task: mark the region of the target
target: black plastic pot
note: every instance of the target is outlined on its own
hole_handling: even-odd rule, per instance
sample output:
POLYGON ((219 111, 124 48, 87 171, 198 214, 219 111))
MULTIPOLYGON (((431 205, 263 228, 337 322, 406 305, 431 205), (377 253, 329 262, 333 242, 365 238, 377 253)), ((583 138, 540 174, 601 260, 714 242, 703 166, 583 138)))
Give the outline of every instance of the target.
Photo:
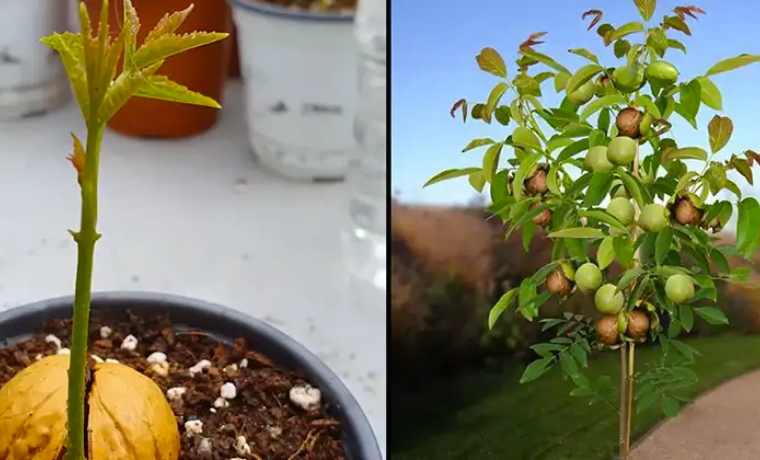
MULTIPOLYGON (((331 403, 332 411, 330 415, 340 422, 343 428, 343 444, 351 460, 382 460, 382 455, 368 420, 357 402, 339 378, 317 357, 290 337, 261 321, 225 307, 208 302, 172 295, 143 292, 105 292, 92 294, 92 310, 120 316, 128 310, 139 316, 149 316, 169 313, 173 323, 203 330, 225 339, 244 337, 258 350, 269 356, 281 367, 301 371, 309 381, 321 390, 324 398, 331 403)), ((27 338, 36 329, 48 320, 70 318, 72 313, 73 297, 61 297, 41 301, 0 312, 0 343, 10 343, 27 338)))

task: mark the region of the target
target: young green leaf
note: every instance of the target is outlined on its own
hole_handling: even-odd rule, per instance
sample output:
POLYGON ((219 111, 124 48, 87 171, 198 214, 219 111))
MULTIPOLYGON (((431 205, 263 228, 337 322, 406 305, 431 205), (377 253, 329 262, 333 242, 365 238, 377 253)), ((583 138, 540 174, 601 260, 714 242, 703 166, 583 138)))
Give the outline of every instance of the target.
POLYGON ((157 37, 149 43, 144 44, 134 53, 133 64, 137 69, 143 69, 153 64, 164 60, 170 57, 198 47, 204 46, 221 40, 227 37, 228 33, 204 32, 193 32, 188 34, 178 35, 173 34, 157 37))
MULTIPOLYGON (((140 28, 140 22, 137 13, 132 4, 131 0, 124 0, 123 28, 127 31, 125 36, 124 47, 124 70, 137 70, 134 59, 136 48, 137 35, 140 28)), ((83 2, 81 7, 84 7, 83 2)))
POLYGON ((689 147, 685 148, 677 148, 669 149, 662 154, 662 163, 666 163, 675 160, 693 159, 707 161, 708 154, 704 149, 697 147, 689 147))
POLYGON ((677 49, 683 52, 683 53, 687 53, 687 51, 685 45, 679 41, 674 39, 668 39, 667 41, 669 49, 670 48, 677 49))
POLYGON ((498 52, 494 49, 489 47, 484 47, 476 57, 476 60, 480 68, 484 71, 502 78, 507 78, 507 72, 505 62, 498 52))
POLYGON ((503 82, 499 82, 492 90, 487 100, 485 108, 481 115, 486 122, 490 123, 493 112, 497 106, 503 94, 507 91, 508 87, 507 83, 503 82))
POLYGON ((45 44, 57 52, 60 56, 66 72, 71 83, 78 103, 82 112, 85 121, 88 121, 90 115, 89 102, 89 95, 87 79, 85 68, 85 61, 82 35, 65 32, 55 34, 42 38, 41 42, 45 44))
POLYGON ((481 168, 469 167, 470 168, 456 169, 450 169, 443 171, 439 173, 434 176, 422 186, 425 187, 442 181, 465 176, 468 176, 473 173, 481 171, 481 168))
POLYGON ((470 184, 478 193, 482 193, 483 189, 485 185, 486 181, 483 171, 479 171, 469 175, 468 180, 470 184))
POLYGON ((576 361, 570 353, 566 352, 560 352, 559 355, 560 364, 562 368, 565 373, 570 376, 575 376, 579 374, 579 368, 576 361))
POLYGON ((607 224, 622 231, 627 233, 628 229, 619 221, 614 217, 605 211, 601 210, 595 210, 583 210, 579 211, 579 215, 595 219, 607 224))
POLYGON ((142 70, 130 70, 122 72, 107 91, 98 112, 99 122, 106 123, 137 91, 160 67, 164 61, 159 61, 142 70))
POLYGON ((656 9, 656 0, 633 0, 637 8, 644 21, 649 21, 653 15, 656 9))
POLYGON ((733 123, 729 117, 722 117, 716 114, 711 120, 708 125, 709 142, 713 153, 718 152, 727 144, 731 137, 733 130, 733 123))
POLYGON ((683 33, 688 36, 691 36, 691 32, 690 29, 683 19, 677 16, 667 16, 664 22, 665 26, 682 32, 683 33))
POLYGON ((190 90, 186 87, 170 80, 166 76, 160 75, 154 75, 146 78, 142 84, 137 90, 134 95, 139 97, 162 100, 193 105, 204 106, 218 109, 222 107, 214 99, 190 90))
POLYGON ((612 94, 595 99, 587 104, 582 111, 580 115, 580 121, 585 121, 589 117, 603 108, 616 105, 621 105, 626 103, 626 98, 620 94, 612 94))
POLYGON ((752 55, 744 53, 738 56, 723 60, 717 63, 708 70, 705 75, 706 77, 720 73, 732 70, 760 61, 760 55, 752 55))
POLYGON ((623 266, 627 266, 631 264, 633 260, 634 253, 633 244, 630 238, 626 236, 617 236, 613 238, 613 246, 616 256, 620 262, 623 266))
POLYGON ((722 96, 717 86, 707 77, 697 77, 696 80, 700 86, 700 100, 706 105, 715 110, 722 110, 722 96))
POLYGON ((520 51, 523 55, 542 63, 560 73, 570 74, 570 71, 566 68, 558 63, 550 57, 532 50, 525 48, 520 51))
POLYGON ((631 47, 631 43, 624 39, 620 39, 615 42, 613 49, 614 54, 617 58, 621 58, 624 56, 626 56, 631 47))
POLYGON ((760 206, 755 198, 749 197, 741 201, 738 206, 737 237, 737 241, 736 246, 739 251, 746 256, 752 256, 760 244, 760 232, 757 231, 760 226, 760 206))
POLYGON ((584 138, 574 142, 562 150, 557 157, 557 161, 561 163, 567 160, 580 153, 589 149, 589 142, 588 138, 584 138))
POLYGON ((720 309, 713 307, 698 307, 694 309, 698 315, 710 324, 717 325, 723 324, 726 325, 729 323, 728 319, 725 315, 720 309))
POLYGON ((691 306, 682 303, 679 307, 679 319, 684 329, 688 332, 690 332, 693 326, 694 318, 693 311, 691 306))
POLYGON ((578 227, 576 228, 572 228, 564 229, 550 233, 547 237, 552 238, 559 238, 582 239, 596 239, 603 238, 606 236, 600 229, 584 227, 578 227))
POLYGON ((504 311, 508 309, 513 302, 518 292, 518 288, 514 288, 502 295, 502 296, 492 308, 490 311, 488 319, 488 327, 490 331, 493 327, 500 316, 502 315, 504 311))
POLYGON ((634 267, 629 269, 624 272, 619 281, 617 285, 617 290, 622 291, 628 287, 631 283, 635 279, 644 274, 644 270, 638 267, 634 267))
POLYGON ((690 120, 695 118, 699 110, 701 98, 701 86, 697 80, 691 80, 688 84, 683 83, 679 85, 680 91, 679 103, 676 107, 676 110, 686 118, 690 120))
POLYGON ((670 250, 671 246, 673 242, 673 231, 672 227, 666 226, 657 235, 655 243, 655 258, 657 265, 662 264, 667 254, 670 250))
POLYGON ((626 189, 632 196, 639 206, 641 209, 648 203, 644 201, 644 197, 641 186, 639 184, 623 167, 618 167, 617 170, 618 176, 623 183, 626 189))
POLYGON ((677 400, 670 396, 665 394, 661 394, 661 405, 664 416, 665 415, 668 417, 675 417, 678 413, 680 409, 680 404, 677 400))
POLYGON ((479 138, 471 141, 462 151, 463 153, 474 149, 480 147, 487 145, 495 144, 495 141, 489 138, 479 138))
POLYGON ((582 67, 568 80, 566 88, 567 92, 570 93, 578 89, 582 85, 604 70, 600 65, 594 64, 589 64, 582 67))
POLYGON ((187 18, 190 13, 193 9, 193 4, 191 4, 184 10, 175 12, 170 14, 166 14, 148 34, 143 42, 148 44, 154 41, 156 38, 172 34, 178 29, 187 18))
POLYGON ((534 361, 529 364, 525 369, 520 379, 521 384, 537 379, 547 371, 548 371, 549 367, 553 362, 553 357, 546 357, 534 361))
POLYGON ((520 126, 515 129, 512 135, 512 141, 514 145, 521 147, 529 148, 537 151, 541 149, 541 145, 539 140, 535 133, 531 129, 520 126))
MULTIPOLYGON (((578 48, 574 48, 576 49, 569 49, 568 51, 573 54, 583 57, 597 64, 601 64, 600 63, 596 55, 595 55, 586 49, 578 48)), ((567 73, 569 74, 569 70, 567 73)))
POLYGON ((730 164, 745 178, 750 185, 753 185, 753 175, 751 167, 748 161, 744 159, 739 158, 734 155, 731 160, 730 164))
POLYGON ((487 150, 483 158, 483 176, 486 182, 491 183, 493 178, 497 171, 501 152, 504 144, 500 142, 490 146, 487 150))
POLYGON ((616 29, 605 35, 604 39, 605 45, 609 45, 611 43, 616 40, 632 34, 644 31, 644 25, 640 22, 630 22, 616 29))
POLYGON ((615 254, 613 244, 613 237, 608 236, 604 238, 599 246, 597 253, 597 263, 599 268, 603 270, 607 267, 613 262, 615 254))

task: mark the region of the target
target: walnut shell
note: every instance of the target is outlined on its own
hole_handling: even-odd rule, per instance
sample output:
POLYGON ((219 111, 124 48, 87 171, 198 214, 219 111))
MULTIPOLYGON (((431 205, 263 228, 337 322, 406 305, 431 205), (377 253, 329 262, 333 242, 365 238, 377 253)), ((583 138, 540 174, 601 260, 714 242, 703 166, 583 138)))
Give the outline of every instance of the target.
POLYGON ((682 225, 698 225, 702 219, 703 215, 703 211, 696 206, 688 196, 678 196, 671 207, 671 218, 682 225))
POLYGON ((632 338, 637 339, 645 338, 650 328, 650 321, 649 317, 645 312, 638 310, 633 310, 628 318, 628 326, 627 335, 632 338))
POLYGON ((633 107, 627 107, 619 112, 616 118, 616 125, 618 129, 619 135, 636 139, 636 138, 640 137, 640 125, 643 114, 637 109, 633 107))
MULTIPOLYGON (((536 226, 544 228, 551 224, 552 220, 553 212, 549 209, 544 209, 543 211, 536 215, 531 219, 536 226)), ((529 208, 532 209, 536 207, 542 203, 535 203, 529 208)))
POLYGON ((572 291, 573 284, 565 275, 561 268, 550 273, 547 278, 545 283, 548 290, 553 294, 563 297, 568 296, 572 291))
POLYGON ((547 182, 547 171, 543 168, 538 168, 529 178, 525 180, 525 188, 529 194, 533 195, 537 195, 541 194, 546 193, 548 189, 547 182))
MULTIPOLYGON (((180 447, 180 438, 175 417, 160 388, 149 378, 129 367, 115 363, 97 363, 94 367, 92 387, 88 396, 89 460, 178 460, 180 447)), ((66 438, 67 387, 69 355, 55 355, 41 359, 20 372, 0 389, 0 458, 7 460, 57 460, 66 438)))
POLYGON ((615 345, 619 342, 618 323, 616 315, 604 315, 596 322, 597 336, 597 340, 601 343, 608 345, 615 345))

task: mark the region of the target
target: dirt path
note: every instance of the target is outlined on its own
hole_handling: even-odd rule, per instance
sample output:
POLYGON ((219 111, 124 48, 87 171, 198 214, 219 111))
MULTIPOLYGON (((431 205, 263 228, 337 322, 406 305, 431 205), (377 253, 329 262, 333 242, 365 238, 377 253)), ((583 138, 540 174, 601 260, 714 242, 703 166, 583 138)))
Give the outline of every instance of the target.
POLYGON ((760 460, 760 371, 755 371, 730 381, 697 399, 694 404, 684 409, 676 418, 665 421, 635 447, 632 453, 632 460, 760 460))

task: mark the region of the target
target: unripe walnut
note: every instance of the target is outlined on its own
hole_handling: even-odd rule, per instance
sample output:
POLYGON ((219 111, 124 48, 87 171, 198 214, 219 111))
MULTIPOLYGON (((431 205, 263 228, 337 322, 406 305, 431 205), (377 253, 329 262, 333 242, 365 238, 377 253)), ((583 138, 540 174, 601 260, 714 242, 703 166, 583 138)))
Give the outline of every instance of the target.
MULTIPOLYGON (((88 428, 88 460, 178 460, 180 447, 180 438, 175 417, 160 388, 149 378, 129 367, 115 363, 97 363, 94 367, 92 384, 87 400, 89 405, 88 428)), ((57 460, 66 440, 68 371, 70 355, 55 355, 41 359, 20 372, 0 389, 0 458, 6 460, 57 460)))

